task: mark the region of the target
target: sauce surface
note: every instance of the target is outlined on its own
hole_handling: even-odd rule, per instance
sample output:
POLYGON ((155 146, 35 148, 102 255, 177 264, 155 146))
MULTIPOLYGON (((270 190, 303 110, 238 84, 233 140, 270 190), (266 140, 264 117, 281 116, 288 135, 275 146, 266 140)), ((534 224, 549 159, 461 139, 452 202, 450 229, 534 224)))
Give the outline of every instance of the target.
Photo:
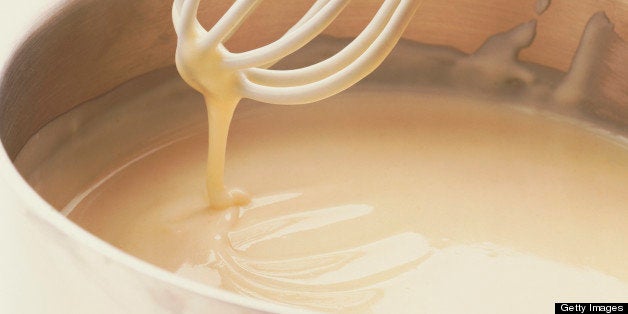
MULTIPOLYGON (((109 115, 93 115, 97 107, 64 118, 77 121, 90 120, 82 133, 60 147, 51 157, 27 174, 45 196, 82 227, 131 254, 188 278, 254 297, 317 310, 393 312, 411 308, 439 314, 464 308, 500 311, 522 301, 541 312, 556 300, 581 296, 587 301, 618 300, 628 295, 627 251, 628 233, 622 224, 627 220, 628 150, 623 142, 567 120, 508 103, 463 97, 420 94, 407 89, 366 83, 339 96, 312 105, 290 108, 244 102, 233 121, 227 158, 226 182, 245 182, 253 197, 251 204, 222 211, 210 210, 204 188, 207 139, 202 100, 168 70, 154 78, 140 80, 118 93, 124 94, 151 87, 151 91, 108 108, 109 115), (90 167, 81 166, 82 158, 95 158, 85 165, 101 164, 90 181, 90 167), (86 183, 79 194, 70 188, 82 179, 86 183), (124 122, 114 111, 124 110, 124 122), (155 114, 144 113, 147 105, 155 114), (166 133, 149 136, 150 131, 166 133), (165 115, 171 124, 162 123, 165 115)), ((110 104, 115 94, 101 100, 101 107, 110 104)))
MULTIPOLYGON (((628 146, 625 139, 570 117, 578 117, 592 58, 597 57, 594 37, 613 29, 603 13, 592 17, 570 74, 517 61, 518 52, 533 41, 536 24, 532 21, 490 38, 470 56, 454 49, 402 42, 380 71, 349 91, 315 104, 285 108, 243 100, 232 121, 226 158, 225 186, 243 185, 252 197, 250 204, 213 211, 207 195, 207 123, 203 97, 191 90, 170 67, 135 79, 53 121, 31 139, 15 161, 20 172, 46 200, 82 227, 128 253, 190 279, 254 297, 303 308, 326 311, 391 313, 408 310, 431 313, 544 312, 555 302, 622 302, 628 294, 628 233, 624 225, 628 218, 628 146)), ((338 51, 347 41, 328 38, 315 43, 311 54, 320 57, 338 51)), ((298 55, 284 66, 296 67, 309 60, 298 55)))

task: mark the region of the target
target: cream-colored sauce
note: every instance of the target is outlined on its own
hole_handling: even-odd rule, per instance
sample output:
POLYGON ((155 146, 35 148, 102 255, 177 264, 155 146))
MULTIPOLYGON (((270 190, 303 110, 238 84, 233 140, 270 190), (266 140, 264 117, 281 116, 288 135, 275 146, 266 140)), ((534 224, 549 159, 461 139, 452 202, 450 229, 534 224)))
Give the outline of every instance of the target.
POLYGON ((312 103, 332 96, 353 85, 377 68, 394 47, 420 4, 421 0, 389 0, 384 2, 373 19, 355 39, 337 54, 319 63, 306 67, 288 70, 269 70, 268 68, 303 47, 324 30, 350 2, 346 0, 332 1, 317 1, 303 17, 278 40, 262 47, 241 53, 232 53, 223 45, 258 5, 261 1, 237 1, 211 29, 205 30, 196 18, 200 0, 174 0, 172 15, 175 30, 178 36, 175 60, 177 69, 184 81, 204 96, 207 108, 209 126, 207 173, 206 186, 211 208, 218 209, 249 203, 249 196, 239 190, 230 191, 224 187, 224 168, 227 137, 233 114, 240 100, 246 98, 273 104, 294 105, 312 103))
MULTIPOLYGON (((115 132, 127 133, 127 138, 110 139, 112 134, 85 132, 68 154, 106 155, 120 146, 118 142, 141 141, 129 129, 158 122, 166 114, 145 117, 146 101, 161 111, 178 106, 189 116, 170 117, 181 122, 155 142, 135 146, 135 150, 112 161, 86 193, 71 203, 69 218, 119 248, 159 266, 198 281, 272 301, 321 310, 396 312, 409 308, 436 313, 450 312, 463 307, 471 312, 500 311, 525 301, 525 312, 542 310, 557 300, 619 300, 628 294, 628 273, 626 269, 628 234, 622 223, 627 220, 628 151, 625 144, 565 121, 503 104, 452 96, 426 96, 402 89, 369 84, 315 105, 287 109, 245 101, 233 122, 227 158, 227 182, 246 182, 253 197, 251 204, 222 211, 209 210, 204 187, 206 148, 202 99, 186 89, 181 82, 173 78, 146 95, 125 104, 128 121, 117 125, 115 132)), ((82 175, 73 158, 59 158, 35 171, 50 194, 68 187, 45 184, 82 175)), ((114 115, 91 119, 88 129, 104 129, 118 118, 114 115)))
POLYGON ((241 98, 237 90, 238 86, 236 80, 237 73, 224 68, 220 61, 220 56, 215 52, 199 51, 196 45, 182 45, 178 46, 177 67, 183 79, 191 86, 204 95, 208 120, 208 151, 206 169, 206 189, 213 208, 225 208, 231 206, 243 205, 249 203, 250 197, 240 189, 229 189, 224 186, 224 175, 225 153, 230 124, 237 105, 241 98))
MULTIPOLYGON (((628 218, 628 147, 625 139, 566 116, 579 114, 570 106, 554 106, 555 90, 565 75, 517 61, 517 53, 534 39, 534 21, 492 38, 474 54, 468 56, 450 49, 403 43, 381 72, 352 90, 312 105, 284 108, 245 100, 234 114, 226 157, 226 184, 245 184, 252 197, 250 204, 212 211, 206 188, 207 139, 204 99, 185 85, 170 68, 127 83, 109 94, 80 107, 50 124, 29 142, 15 162, 22 174, 47 200, 87 230, 127 252, 184 277, 262 299, 315 310, 382 313, 407 312, 448 313, 547 312, 554 302, 624 301, 628 293, 628 231, 623 227, 628 218), (546 108, 561 110, 561 115, 549 113, 546 108)), ((347 44, 343 41, 326 39, 313 49, 324 52, 347 44)), ((583 60, 576 67, 590 69, 583 60)))

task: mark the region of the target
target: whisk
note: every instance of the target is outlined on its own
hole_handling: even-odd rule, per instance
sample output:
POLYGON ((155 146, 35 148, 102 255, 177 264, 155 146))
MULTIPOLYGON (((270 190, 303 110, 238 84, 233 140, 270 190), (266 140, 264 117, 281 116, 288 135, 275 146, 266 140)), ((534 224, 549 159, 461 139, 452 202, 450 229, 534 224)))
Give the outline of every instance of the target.
POLYGON ((248 202, 245 194, 237 190, 227 191, 223 183, 226 143, 230 122, 239 101, 244 97, 263 102, 282 105, 294 105, 310 103, 329 97, 346 89, 359 81, 377 68, 395 46, 420 4, 420 0, 385 0, 373 18, 358 36, 343 49, 331 57, 320 62, 303 68, 287 70, 269 69, 273 64, 304 46, 323 31, 341 12, 351 0, 317 0, 298 22, 276 41, 256 49, 239 53, 232 53, 223 45, 262 1, 260 0, 237 0, 208 32, 196 19, 200 0, 175 0, 172 12, 173 21, 178 38, 176 57, 176 65, 183 79, 191 86, 204 95, 208 111, 209 123, 209 146, 207 182, 209 199, 212 207, 223 207, 248 202))

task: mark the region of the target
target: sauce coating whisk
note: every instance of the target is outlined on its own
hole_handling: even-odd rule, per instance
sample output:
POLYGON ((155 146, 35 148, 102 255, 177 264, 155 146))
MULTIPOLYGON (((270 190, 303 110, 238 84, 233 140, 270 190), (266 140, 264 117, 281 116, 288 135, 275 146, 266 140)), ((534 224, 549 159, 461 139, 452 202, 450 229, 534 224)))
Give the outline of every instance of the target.
POLYGON ((209 115, 209 147, 207 185, 211 207, 224 207, 248 202, 248 198, 239 190, 228 191, 223 185, 226 142, 230 121, 239 101, 244 97, 262 102, 284 105, 306 104, 327 98, 344 90, 356 83, 376 69, 395 46, 420 4, 420 0, 385 0, 373 18, 358 36, 343 49, 331 57, 320 62, 303 68, 287 70, 268 69, 271 65, 301 48, 322 32, 341 12, 351 0, 317 0, 299 21, 279 39, 265 46, 241 53, 232 53, 223 45, 262 1, 260 0, 237 0, 210 30, 205 30, 198 20, 197 15, 200 0, 175 0, 172 12, 173 21, 178 38, 176 57, 176 65, 183 79, 191 86, 204 95, 209 115))

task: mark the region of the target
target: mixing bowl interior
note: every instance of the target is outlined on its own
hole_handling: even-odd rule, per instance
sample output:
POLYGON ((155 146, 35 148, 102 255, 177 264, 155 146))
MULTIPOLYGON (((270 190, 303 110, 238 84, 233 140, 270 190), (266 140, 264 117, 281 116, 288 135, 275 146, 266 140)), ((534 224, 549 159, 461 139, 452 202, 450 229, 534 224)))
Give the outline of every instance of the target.
MULTIPOLYGON (((48 122, 81 103, 101 95, 131 78, 172 64, 176 40, 170 17, 171 0, 108 1, 85 0, 63 2, 26 40, 16 52, 4 74, 0 88, 0 137, 9 157, 13 159, 29 138, 48 122)), ((628 33, 628 4, 623 1, 553 1, 548 10, 541 15, 535 12, 536 1, 493 0, 489 1, 459 0, 445 2, 433 0, 425 0, 405 34, 404 38, 424 43, 454 47, 466 53, 474 52, 490 35, 501 32, 532 19, 538 19, 537 35, 533 45, 522 52, 521 59, 564 71, 568 69, 586 22, 593 13, 603 10, 615 24, 615 29, 620 35, 628 33)), ((228 43, 228 47, 236 51, 259 46, 275 39, 306 11, 311 1, 286 2, 266 1, 228 43)), ((368 22, 380 1, 353 1, 324 34, 339 37, 354 37, 368 22)), ((226 9, 231 1, 203 1, 200 14, 201 23, 211 25, 226 9)))
MULTIPOLYGON (((171 0, 68 0, 62 1, 27 37, 7 64, 0 82, 0 139, 10 159, 14 160, 29 140, 52 121, 82 104, 96 101, 137 78, 163 73, 176 77, 173 69, 176 40, 171 21, 171 0)), ((531 45, 521 51, 520 61, 542 65, 560 76, 569 70, 588 21, 597 11, 603 11, 614 24, 614 30, 622 38, 628 38, 628 2, 620 0, 588 1, 553 0, 546 12, 538 8, 550 1, 470 0, 425 0, 405 34, 404 49, 426 43, 440 48, 447 47, 459 55, 474 53, 490 37, 532 20, 537 19, 536 37, 531 45)), ((261 308, 268 305, 249 303, 246 299, 208 289, 206 285, 196 285, 134 259, 84 231, 34 197, 30 188, 21 187, 28 199, 27 211, 38 211, 38 223, 49 228, 44 230, 48 234, 63 234, 56 240, 61 248, 68 244, 86 256, 72 256, 90 266, 84 268, 112 287, 120 280, 132 282, 139 272, 145 276, 126 286, 129 291, 157 287, 146 301, 165 308, 171 305, 168 300, 191 295, 200 309, 204 308, 206 300, 214 298, 261 308), (57 214, 46 217, 47 212, 57 214), (89 245, 90 250, 81 250, 89 245)), ((266 44, 281 36, 308 8, 313 1, 265 1, 227 45, 232 51, 242 51, 266 44)), ((355 37, 369 21, 380 4, 380 0, 351 1, 353 2, 323 34, 343 39, 355 37)), ((212 25, 233 2, 225 0, 204 0, 201 5, 200 20, 206 26, 212 25)), ((609 110, 600 112, 614 117, 615 126, 625 133, 628 129, 628 105, 625 98, 609 110)), ((132 295, 123 289, 115 293, 126 302, 133 303, 132 295)), ((618 76, 615 86, 628 84, 628 77, 618 76)), ((404 60, 397 60, 387 64, 402 69, 404 60)), ((392 53, 391 59, 404 55, 392 53)))

